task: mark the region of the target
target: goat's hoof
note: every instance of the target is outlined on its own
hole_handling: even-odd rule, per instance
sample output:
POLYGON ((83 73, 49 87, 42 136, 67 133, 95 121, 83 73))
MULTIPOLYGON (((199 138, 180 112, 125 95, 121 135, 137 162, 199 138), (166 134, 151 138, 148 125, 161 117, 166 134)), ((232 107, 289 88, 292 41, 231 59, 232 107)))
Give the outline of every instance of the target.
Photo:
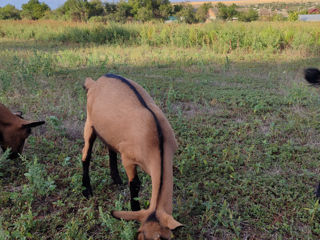
POLYGON ((131 207, 132 211, 137 211, 141 210, 139 202, 135 202, 137 201, 131 203, 131 207))
POLYGON ((86 189, 82 191, 83 196, 87 198, 88 199, 93 196, 92 190, 86 189))
POLYGON ((116 185, 122 185, 123 183, 121 179, 122 178, 116 178, 118 179, 113 179, 113 184, 116 185))

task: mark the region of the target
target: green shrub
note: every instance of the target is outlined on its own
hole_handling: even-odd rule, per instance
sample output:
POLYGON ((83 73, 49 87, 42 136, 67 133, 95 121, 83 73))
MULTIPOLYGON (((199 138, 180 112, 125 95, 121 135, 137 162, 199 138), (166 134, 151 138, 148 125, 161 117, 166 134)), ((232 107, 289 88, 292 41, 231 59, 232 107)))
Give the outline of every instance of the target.
POLYGON ((251 8, 252 9, 250 9, 246 12, 240 12, 238 16, 239 21, 248 22, 254 21, 258 20, 259 16, 258 12, 255 10, 251 8))

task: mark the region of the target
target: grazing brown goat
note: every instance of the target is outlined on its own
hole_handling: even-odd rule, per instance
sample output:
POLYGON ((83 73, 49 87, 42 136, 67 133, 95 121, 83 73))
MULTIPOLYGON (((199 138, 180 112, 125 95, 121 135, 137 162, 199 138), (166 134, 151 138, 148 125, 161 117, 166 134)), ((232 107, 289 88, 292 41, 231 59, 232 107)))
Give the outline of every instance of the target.
POLYGON ((22 153, 23 148, 25 141, 25 139, 29 136, 31 132, 31 128, 41 125, 45 123, 44 121, 35 122, 31 122, 23 119, 21 112, 14 114, 9 111, 10 110, 0 103, 0 145, 4 152, 8 148, 12 149, 9 158, 15 158, 22 153))
POLYGON ((177 145, 174 133, 167 119, 148 94, 141 86, 134 82, 117 75, 108 74, 95 81, 87 77, 84 86, 87 91, 87 118, 84 129, 84 137, 85 143, 82 156, 83 166, 83 185, 85 189, 83 193, 86 197, 92 194, 89 175, 89 167, 93 143, 98 135, 109 148, 111 176, 115 183, 122 183, 117 168, 117 152, 120 153, 129 182, 131 197, 131 211, 113 211, 112 215, 117 218, 128 220, 136 220, 142 223, 138 235, 138 239, 171 239, 171 230, 183 225, 172 218, 172 203, 173 181, 172 161, 177 145), (140 210, 140 205, 137 200, 140 184, 136 169, 137 165, 151 176, 152 186, 152 194, 149 208, 145 210, 140 210))

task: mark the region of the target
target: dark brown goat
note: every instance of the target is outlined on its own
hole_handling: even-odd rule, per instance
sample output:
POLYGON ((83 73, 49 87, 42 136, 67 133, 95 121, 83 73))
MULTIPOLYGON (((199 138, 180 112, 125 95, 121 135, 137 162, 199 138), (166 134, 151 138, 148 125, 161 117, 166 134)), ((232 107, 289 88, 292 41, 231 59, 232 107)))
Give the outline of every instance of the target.
POLYGON ((82 157, 83 165, 83 183, 85 196, 92 195, 89 174, 89 166, 93 144, 98 135, 107 145, 109 149, 111 176, 115 183, 122 183, 117 168, 117 151, 121 156, 123 165, 128 176, 131 196, 131 207, 133 211, 113 211, 112 215, 117 218, 128 220, 136 220, 142 223, 138 235, 138 239, 171 239, 172 230, 182 225, 172 217, 172 204, 173 182, 172 160, 177 147, 176 141, 173 130, 163 113, 156 105, 147 92, 139 85, 132 81, 116 75, 108 74, 95 81, 88 77, 84 85, 87 91, 87 118, 84 130, 84 136, 85 144, 82 157), (140 210, 140 205, 137 200, 140 184, 136 169, 137 165, 150 175, 152 183, 152 194, 149 208, 145 210, 140 210))
MULTIPOLYGON (((304 70, 304 74, 305 78, 311 85, 315 86, 319 86, 320 84, 320 71, 316 68, 308 68, 304 70)), ((316 197, 320 198, 320 184, 319 182, 317 189, 315 193, 316 195, 316 197)))
POLYGON ((41 125, 45 123, 44 121, 32 122, 23 119, 21 112, 14 114, 9 111, 10 110, 0 103, 0 145, 3 150, 4 151, 9 148, 11 149, 10 158, 15 158, 22 153, 23 148, 26 138, 31 134, 31 128, 41 125))
POLYGON ((320 71, 316 68, 309 68, 304 70, 305 78, 307 81, 313 85, 319 85, 320 83, 320 71))

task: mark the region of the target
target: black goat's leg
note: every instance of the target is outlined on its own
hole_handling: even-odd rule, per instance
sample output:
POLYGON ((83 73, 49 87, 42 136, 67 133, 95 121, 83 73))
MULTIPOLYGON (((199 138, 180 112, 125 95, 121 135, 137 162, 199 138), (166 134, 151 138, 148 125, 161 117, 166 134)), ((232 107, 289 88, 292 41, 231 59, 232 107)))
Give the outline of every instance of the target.
POLYGON ((91 186, 90 182, 89 171, 90 162, 93 145, 93 144, 96 138, 96 135, 93 128, 90 123, 87 120, 85 125, 84 132, 84 137, 85 143, 84 147, 82 151, 82 157, 83 173, 82 184, 85 188, 82 193, 87 198, 88 198, 93 195, 91 186))
POLYGON ((118 185, 122 184, 122 182, 121 178, 119 174, 117 162, 117 153, 109 148, 109 157, 110 171, 111 177, 113 181, 114 184, 118 184, 118 185))

